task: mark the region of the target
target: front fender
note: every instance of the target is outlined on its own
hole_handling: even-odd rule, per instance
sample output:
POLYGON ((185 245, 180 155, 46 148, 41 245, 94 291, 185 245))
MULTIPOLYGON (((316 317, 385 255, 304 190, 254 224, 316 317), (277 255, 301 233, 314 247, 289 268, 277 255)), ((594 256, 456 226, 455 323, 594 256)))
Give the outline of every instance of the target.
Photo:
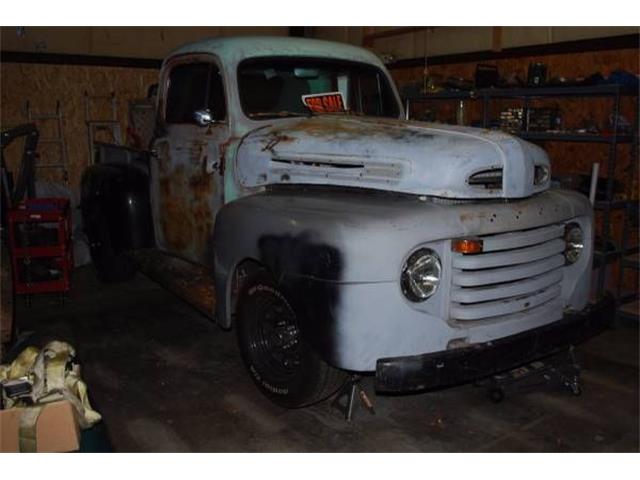
POLYGON ((562 286, 565 305, 580 309, 584 307, 588 292, 592 247, 592 212, 587 199, 572 192, 553 190, 522 200, 507 202, 454 202, 367 191, 315 189, 300 189, 274 190, 242 198, 226 205, 218 214, 214 231, 215 271, 218 320, 227 328, 231 323, 231 282, 236 266, 246 259, 253 259, 268 268, 302 318, 302 332, 329 363, 357 370, 375 360, 373 352, 358 354, 358 362, 345 361, 345 337, 354 346, 355 339, 393 335, 384 328, 390 319, 399 316, 425 330, 421 335, 435 342, 446 338, 434 336, 433 323, 424 320, 431 317, 446 326, 448 291, 445 287, 424 307, 409 306, 401 294, 398 284, 404 259, 417 247, 427 245, 437 251, 443 260, 445 275, 450 275, 447 248, 449 239, 526 230, 575 219, 581 223, 587 237, 584 260, 566 268, 567 274, 562 286))
POLYGON ((574 192, 553 190, 519 201, 471 201, 459 202, 351 189, 336 190, 300 188, 274 190, 244 197, 227 204, 217 216, 214 239, 219 271, 226 271, 241 256, 258 259, 265 257, 273 262, 275 271, 311 275, 317 278, 346 282, 396 281, 403 261, 408 252, 425 243, 477 235, 486 235, 535 228, 583 216, 590 222, 592 212, 587 198, 574 192), (315 251, 320 248, 322 256, 315 251))
POLYGON ((301 212, 266 210, 263 200, 272 197, 260 194, 239 199, 226 205, 218 212, 214 230, 215 276, 216 292, 218 292, 217 307, 218 322, 227 329, 231 324, 231 284, 236 267, 246 260, 254 260, 269 270, 281 287, 286 288, 286 279, 295 278, 321 279, 331 281, 340 281, 343 277, 343 262, 335 238, 335 233, 330 233, 330 225, 301 212))

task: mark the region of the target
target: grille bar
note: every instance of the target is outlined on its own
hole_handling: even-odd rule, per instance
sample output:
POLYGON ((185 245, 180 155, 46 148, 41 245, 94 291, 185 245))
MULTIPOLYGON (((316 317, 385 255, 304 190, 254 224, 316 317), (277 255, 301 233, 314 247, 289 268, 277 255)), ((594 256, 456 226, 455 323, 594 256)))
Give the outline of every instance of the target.
MULTIPOLYGON (((562 303, 562 299, 558 296, 542 304, 526 310, 504 315, 478 319, 477 322, 482 324, 491 323, 500 323, 505 322, 514 325, 526 321, 529 326, 532 323, 547 324, 562 318, 563 314, 562 303)), ((461 321, 457 321, 458 325, 466 327, 475 322, 472 320, 465 320, 461 321)), ((516 333, 521 330, 514 330, 513 333, 516 333)))
POLYGON ((495 301, 472 304, 452 304, 450 313, 452 317, 458 320, 475 320, 520 312, 538 306, 551 300, 560 294, 561 288, 560 284, 556 284, 532 295, 525 295, 505 300, 503 299, 495 301))
POLYGON ((520 232, 512 232, 503 234, 487 236, 483 237, 483 252, 489 252, 519 248, 530 246, 542 243, 562 236, 564 232, 564 225, 551 225, 546 227, 520 232))
POLYGON ((544 274, 523 280, 495 286, 488 286, 477 288, 463 288, 457 287, 452 290, 451 299, 456 302, 466 304, 470 303, 481 302, 518 296, 526 294, 531 294, 561 281, 562 277, 562 272, 557 269, 544 274))
POLYGON ((556 224, 528 230, 491 235, 480 237, 483 243, 483 253, 472 254, 452 253, 452 275, 450 317, 453 321, 505 321, 518 317, 533 315, 546 305, 543 310, 554 308, 561 314, 562 304, 560 297, 563 274, 565 241, 561 238, 564 234, 564 225, 556 224))
POLYGON ((531 247, 523 248, 500 252, 469 255, 457 254, 453 256, 453 267, 466 270, 483 269, 525 263, 550 257, 565 250, 565 242, 559 238, 545 243, 531 247))
POLYGON ((507 282, 514 281, 539 275, 564 265, 566 259, 561 255, 555 255, 544 260, 497 269, 465 271, 458 270, 454 270, 452 282, 455 285, 463 287, 478 287, 507 282))

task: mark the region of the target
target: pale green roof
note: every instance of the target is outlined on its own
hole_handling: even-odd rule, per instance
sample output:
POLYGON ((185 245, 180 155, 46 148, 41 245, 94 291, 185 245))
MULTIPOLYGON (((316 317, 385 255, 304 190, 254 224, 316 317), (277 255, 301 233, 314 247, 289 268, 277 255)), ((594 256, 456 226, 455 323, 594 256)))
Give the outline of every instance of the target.
POLYGON ((267 36, 254 36, 252 37, 225 37, 208 39, 184 45, 171 53, 168 57, 190 53, 210 53, 219 57, 224 64, 237 63, 246 58, 266 56, 307 56, 324 57, 370 63, 382 66, 380 59, 373 53, 362 48, 347 44, 307 38, 267 36))

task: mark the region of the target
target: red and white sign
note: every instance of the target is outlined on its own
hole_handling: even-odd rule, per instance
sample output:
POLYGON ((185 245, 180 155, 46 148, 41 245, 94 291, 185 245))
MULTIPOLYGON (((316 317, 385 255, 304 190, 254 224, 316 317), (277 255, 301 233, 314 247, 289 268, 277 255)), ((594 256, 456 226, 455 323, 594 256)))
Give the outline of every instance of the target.
POLYGON ((303 95, 302 98, 303 103, 313 112, 318 113, 327 113, 344 112, 346 109, 344 97, 341 92, 327 92, 325 93, 303 95))

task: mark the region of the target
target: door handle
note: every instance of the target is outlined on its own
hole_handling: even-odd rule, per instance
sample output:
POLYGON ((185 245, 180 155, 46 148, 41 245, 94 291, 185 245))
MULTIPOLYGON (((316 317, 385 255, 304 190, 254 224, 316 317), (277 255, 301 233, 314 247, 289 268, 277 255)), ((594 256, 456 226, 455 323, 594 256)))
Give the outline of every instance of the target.
POLYGON ((168 139, 166 138, 159 138, 154 141, 152 147, 149 151, 149 153, 150 157, 155 158, 159 158, 160 153, 159 152, 159 147, 163 147, 167 145, 168 145, 168 139))
POLYGON ((218 170, 219 162, 217 161, 210 162, 207 160, 205 164, 205 171, 207 174, 211 174, 218 170))

